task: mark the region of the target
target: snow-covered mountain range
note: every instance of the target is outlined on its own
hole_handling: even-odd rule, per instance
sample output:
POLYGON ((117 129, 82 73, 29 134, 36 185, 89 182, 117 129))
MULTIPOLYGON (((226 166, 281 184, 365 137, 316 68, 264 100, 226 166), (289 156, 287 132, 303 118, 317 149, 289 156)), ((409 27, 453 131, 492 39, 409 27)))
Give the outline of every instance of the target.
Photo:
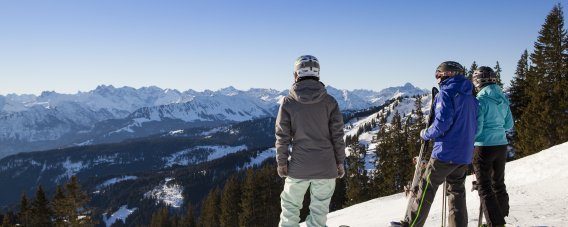
MULTIPOLYGON (((114 142, 180 129, 205 126, 216 126, 231 122, 237 122, 275 115, 279 100, 289 92, 287 90, 279 91, 272 89, 251 89, 243 91, 230 87, 215 91, 207 90, 201 92, 192 90, 181 92, 177 90, 146 87, 137 89, 129 87, 116 88, 112 86, 100 85, 95 90, 73 94, 61 94, 54 92, 43 92, 40 96, 11 94, 0 97, 0 158, 13 153, 36 150, 43 150, 63 147, 114 142)), ((403 86, 387 88, 380 91, 362 90, 347 91, 327 86, 328 93, 336 98, 342 110, 357 110, 379 105, 392 98, 426 93, 427 92, 408 83, 403 86)))

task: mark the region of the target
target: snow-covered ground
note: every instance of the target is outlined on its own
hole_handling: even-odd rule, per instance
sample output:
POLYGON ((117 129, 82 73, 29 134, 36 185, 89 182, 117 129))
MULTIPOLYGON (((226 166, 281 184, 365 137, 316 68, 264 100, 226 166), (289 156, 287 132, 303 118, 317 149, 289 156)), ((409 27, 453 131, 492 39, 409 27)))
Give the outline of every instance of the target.
MULTIPOLYGON (((510 199, 510 216, 506 218, 507 223, 516 226, 568 226, 568 198, 566 194, 568 186, 568 173, 566 165, 568 161, 568 142, 566 142, 522 159, 507 163, 506 170, 506 183, 510 199)), ((359 204, 328 214, 327 226, 334 227, 342 225, 353 227, 367 227, 386 226, 391 221, 401 220, 405 211, 407 200, 401 193, 372 200, 359 204)), ((476 226, 479 213, 479 197, 476 192, 471 192, 471 186, 474 176, 468 176, 466 182, 467 202, 470 226, 476 226)), ((438 190, 436 199, 432 206, 425 227, 441 226, 441 210, 442 190, 438 190)))
POLYGON ((183 204, 184 198, 182 194, 184 188, 178 184, 168 183, 175 178, 165 178, 165 182, 163 184, 159 185, 152 190, 144 194, 144 198, 154 198, 157 202, 161 202, 169 206, 175 208, 180 208, 183 204))
POLYGON ((121 220, 124 222, 126 222, 126 218, 135 211, 138 209, 136 208, 128 209, 127 205, 125 205, 121 207, 107 219, 106 217, 106 213, 104 214, 103 215, 103 220, 105 223, 107 227, 109 227, 113 224, 118 220, 120 219, 121 220))

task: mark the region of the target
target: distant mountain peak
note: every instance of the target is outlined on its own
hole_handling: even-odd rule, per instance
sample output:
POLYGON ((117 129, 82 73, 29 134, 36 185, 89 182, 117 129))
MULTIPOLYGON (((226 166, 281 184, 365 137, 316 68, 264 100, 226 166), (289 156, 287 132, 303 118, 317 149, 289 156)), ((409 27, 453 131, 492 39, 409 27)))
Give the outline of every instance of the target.
POLYGON ((101 91, 107 90, 114 89, 116 88, 112 85, 109 85, 101 84, 102 85, 98 85, 95 89, 96 92, 98 90, 101 91))
POLYGON ((57 92, 53 91, 44 91, 40 94, 39 98, 46 98, 53 95, 58 94, 57 92))
POLYGON ((239 90, 232 86, 228 86, 230 87, 223 88, 217 91, 219 93, 223 95, 232 96, 236 95, 242 92, 242 91, 239 90))

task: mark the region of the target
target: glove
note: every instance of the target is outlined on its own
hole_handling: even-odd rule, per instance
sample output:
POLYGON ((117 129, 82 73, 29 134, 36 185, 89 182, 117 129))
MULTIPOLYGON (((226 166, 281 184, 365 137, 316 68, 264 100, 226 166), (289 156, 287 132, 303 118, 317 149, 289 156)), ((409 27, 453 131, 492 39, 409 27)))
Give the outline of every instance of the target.
POLYGON ((425 137, 426 129, 422 129, 420 133, 420 137, 423 139, 421 140, 428 141, 431 139, 425 137))
POLYGON ((288 173, 288 169, 287 165, 282 165, 284 166, 279 166, 277 167, 277 171, 278 175, 282 178, 287 177, 288 173))
POLYGON ((338 178, 343 178, 345 174, 345 172, 344 165, 342 164, 337 164, 338 174, 338 178))

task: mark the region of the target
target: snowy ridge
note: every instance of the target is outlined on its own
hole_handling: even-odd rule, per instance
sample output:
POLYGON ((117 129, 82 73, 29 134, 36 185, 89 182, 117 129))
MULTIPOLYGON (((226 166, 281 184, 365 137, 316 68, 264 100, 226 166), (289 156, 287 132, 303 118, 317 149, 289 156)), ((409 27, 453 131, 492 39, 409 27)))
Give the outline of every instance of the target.
MULTIPOLYGON (((401 116, 408 116, 414 108, 414 103, 417 99, 410 97, 408 98, 404 98, 400 101, 396 101, 377 113, 372 114, 364 118, 360 119, 353 119, 349 122, 346 123, 346 128, 348 129, 344 134, 352 136, 356 134, 360 127, 362 127, 366 124, 370 123, 374 120, 377 121, 381 116, 385 116, 386 112, 389 111, 391 113, 387 119, 387 124, 391 124, 390 123, 395 112, 398 111, 401 116)), ((421 96, 422 106, 422 111, 426 117, 428 114, 430 109, 431 95, 426 96, 421 96)), ((372 130, 379 130, 376 128, 372 130)))
POLYGON ((17 172, 11 176, 14 177, 19 177, 21 173, 28 170, 28 169, 41 166, 41 170, 39 174, 38 179, 42 178, 44 172, 57 171, 58 175, 51 180, 55 183, 60 183, 68 179, 72 176, 84 170, 89 169, 102 164, 125 164, 130 162, 119 158, 117 154, 111 155, 102 155, 92 159, 75 161, 68 158, 49 163, 45 162, 41 163, 33 159, 17 159, 6 162, 0 168, 0 173, 15 171, 17 172))
POLYGON ((242 145, 238 146, 198 146, 180 151, 163 158, 165 162, 165 167, 170 167, 174 165, 185 165, 194 164, 205 161, 209 161, 220 158, 229 154, 238 152, 239 151, 248 149, 247 145, 242 145), (207 156, 207 160, 203 160, 195 156, 191 156, 191 160, 188 156, 191 152, 197 150, 207 150, 211 152, 207 156))
MULTIPOLYGON (((566 142, 527 157, 507 163, 506 170, 506 184, 510 199, 510 215, 506 219, 507 223, 516 226, 568 226, 568 198, 565 194, 568 187, 568 171, 566 171, 566 163, 568 163, 568 142, 566 142)), ((365 227, 386 226, 391 221, 397 221, 402 219, 406 208, 407 201, 403 193, 375 199, 340 210, 328 214, 328 226, 335 226, 346 225, 354 227, 365 227)), ((471 192, 472 181, 475 176, 469 176, 465 180, 469 221, 470 226, 476 226, 479 209, 479 197, 476 192, 471 192)), ((439 189, 425 225, 429 227, 441 226, 441 210, 442 190, 439 189)), ((304 222, 301 226, 306 226, 304 222)))
POLYGON ((97 189, 99 189, 107 187, 120 182, 130 180, 134 180, 139 178, 136 176, 120 176, 122 177, 118 177, 107 180, 98 186, 97 185, 97 189))

